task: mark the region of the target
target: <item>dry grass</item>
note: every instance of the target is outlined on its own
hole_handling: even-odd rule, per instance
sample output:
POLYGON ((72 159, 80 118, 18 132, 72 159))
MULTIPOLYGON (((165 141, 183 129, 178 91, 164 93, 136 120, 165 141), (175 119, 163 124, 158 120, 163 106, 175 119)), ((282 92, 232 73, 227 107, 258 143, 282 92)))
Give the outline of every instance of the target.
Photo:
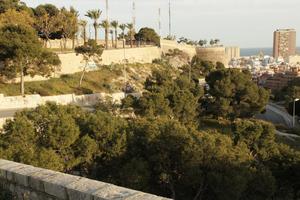
MULTIPOLYGON (((110 66, 102 66, 99 70, 86 73, 81 88, 78 87, 81 73, 77 73, 69 75, 64 75, 59 78, 52 78, 45 81, 25 82, 25 94, 39 94, 43 96, 47 96, 63 94, 69 94, 73 93, 78 94, 87 94, 103 92, 116 92, 121 91, 124 84, 124 75, 123 71, 124 67, 123 65, 114 65, 110 66)), ((153 68, 158 68, 162 66, 151 64, 128 64, 126 68, 128 80, 136 89, 140 90, 146 78, 151 72, 153 68)), ((6 96, 15 96, 20 95, 19 84, 9 83, 0 83, 0 94, 4 94, 6 96)))

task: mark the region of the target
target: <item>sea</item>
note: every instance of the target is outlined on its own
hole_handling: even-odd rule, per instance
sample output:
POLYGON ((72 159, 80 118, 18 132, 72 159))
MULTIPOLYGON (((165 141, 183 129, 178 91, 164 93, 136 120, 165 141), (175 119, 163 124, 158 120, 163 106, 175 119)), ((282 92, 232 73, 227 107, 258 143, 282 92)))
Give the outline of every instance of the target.
MULTIPOLYGON (((267 55, 272 56, 273 54, 273 48, 268 48, 269 47, 265 48, 241 48, 241 56, 250 56, 259 55, 261 51, 265 55, 267 55)), ((300 47, 297 47, 297 53, 300 54, 300 47)))

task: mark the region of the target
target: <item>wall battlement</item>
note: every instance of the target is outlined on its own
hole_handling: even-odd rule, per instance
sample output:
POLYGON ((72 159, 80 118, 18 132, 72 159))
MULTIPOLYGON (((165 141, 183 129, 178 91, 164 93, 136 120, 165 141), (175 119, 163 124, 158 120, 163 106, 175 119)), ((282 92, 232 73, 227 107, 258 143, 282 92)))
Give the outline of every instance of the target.
POLYGON ((69 175, 44 169, 0 159, 0 184, 17 196, 17 199, 42 200, 167 200, 169 199, 157 196, 137 191, 102 182, 96 181, 81 177, 69 175))

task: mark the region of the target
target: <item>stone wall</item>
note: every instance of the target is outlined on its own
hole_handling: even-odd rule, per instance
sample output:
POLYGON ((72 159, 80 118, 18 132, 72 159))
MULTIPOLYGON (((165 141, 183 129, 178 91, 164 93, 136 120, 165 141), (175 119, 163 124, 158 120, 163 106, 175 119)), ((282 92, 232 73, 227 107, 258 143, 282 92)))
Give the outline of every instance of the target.
MULTIPOLYGON (((55 49, 59 49, 63 48, 64 42, 63 40, 58 39, 56 40, 52 40, 47 42, 47 48, 55 49)), ((74 42, 74 46, 76 47, 84 44, 84 40, 82 39, 76 39, 74 42)), ((73 47, 73 41, 69 39, 67 39, 66 46, 67 49, 72 49, 73 47)), ((101 45, 105 45, 105 40, 97 40, 97 43, 101 45)), ((118 42, 118 47, 123 47, 123 42, 124 41, 120 40, 118 42)), ((108 43, 109 48, 112 48, 112 43, 110 39, 108 43)))
POLYGON ((177 41, 167 40, 161 40, 161 48, 163 53, 167 53, 171 48, 171 50, 176 49, 178 49, 188 54, 190 58, 191 58, 196 55, 196 47, 191 45, 181 44, 177 43, 177 41))
POLYGON ((153 195, 117 186, 107 183, 96 181, 81 177, 69 175, 49 170, 38 168, 31 166, 0 159, 0 183, 4 188, 9 190, 20 200, 167 200, 167 198, 160 197, 153 195))
MULTIPOLYGON (((125 58, 128 63, 151 63, 155 59, 161 58, 161 49, 157 47, 151 46, 146 47, 132 48, 125 48, 125 58)), ((77 55, 73 52, 68 53, 59 53, 58 55, 61 61, 61 65, 60 70, 55 72, 51 77, 58 77, 64 74, 71 74, 83 71, 84 63, 81 55, 77 55)), ((124 63, 124 49, 113 49, 109 50, 104 50, 100 64, 105 65, 109 65, 113 63, 124 63)), ((31 77, 26 75, 25 80, 26 82, 47 80, 47 78, 39 76, 31 77)), ((89 71, 97 70, 98 69, 96 65, 91 64, 88 70, 89 71)), ((12 82, 18 83, 20 81, 19 77, 12 82)))
MULTIPOLYGON (((99 93, 84 95, 79 95, 71 94, 52 96, 29 95, 24 96, 26 97, 18 96, 11 96, 5 97, 2 95, 0 95, 0 110, 19 109, 30 108, 34 108, 38 106, 39 105, 43 105, 47 102, 53 102, 62 105, 66 105, 71 104, 81 106, 90 106, 94 105, 101 100, 105 100, 106 98, 110 98, 113 102, 118 103, 120 103, 123 98, 125 98, 125 94, 124 92, 121 92, 117 93, 109 94, 103 93, 99 93)), ((132 95, 139 96, 139 94, 138 94, 134 94, 132 95)))

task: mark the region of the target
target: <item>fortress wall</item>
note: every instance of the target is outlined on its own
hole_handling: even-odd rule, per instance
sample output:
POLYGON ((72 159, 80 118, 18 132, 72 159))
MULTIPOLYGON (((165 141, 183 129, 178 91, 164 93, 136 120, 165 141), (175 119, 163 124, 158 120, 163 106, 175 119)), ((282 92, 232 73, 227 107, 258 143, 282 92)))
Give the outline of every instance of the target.
MULTIPOLYGON (((128 48, 125 49, 125 56, 127 63, 151 63, 155 59, 161 58, 162 53, 160 48, 152 46, 148 46, 150 47, 128 48)), ((81 55, 77 55, 73 52, 70 53, 59 53, 58 55, 62 63, 59 71, 55 72, 51 77, 58 77, 64 74, 71 74, 83 71, 84 63, 81 55)), ((109 65, 115 63, 119 64, 124 62, 124 49, 112 49, 110 50, 104 50, 102 56, 102 60, 99 64, 105 65, 109 65)), ((36 76, 34 77, 26 76, 25 79, 26 82, 47 80, 47 77, 36 76)), ((92 71, 98 69, 96 65, 92 65, 94 66, 89 67, 88 71, 92 71)), ((20 81, 19 77, 12 82, 18 83, 20 81)))
POLYGON ((111 184, 71 175, 44 169, 0 159, 0 182, 1 186, 10 191, 16 196, 18 200, 28 199, 33 200, 117 200, 167 200, 169 199, 157 196, 117 186, 111 184))
POLYGON ((161 48, 163 53, 166 53, 170 50, 177 49, 181 50, 189 55, 190 59, 191 58, 196 55, 196 47, 192 46, 193 45, 180 44, 175 41, 167 40, 161 40, 161 48))
POLYGON ((229 60, 226 53, 225 48, 226 47, 205 47, 201 48, 197 48, 197 55, 204 60, 210 61, 214 63, 219 62, 223 63, 226 67, 228 64, 229 60))

